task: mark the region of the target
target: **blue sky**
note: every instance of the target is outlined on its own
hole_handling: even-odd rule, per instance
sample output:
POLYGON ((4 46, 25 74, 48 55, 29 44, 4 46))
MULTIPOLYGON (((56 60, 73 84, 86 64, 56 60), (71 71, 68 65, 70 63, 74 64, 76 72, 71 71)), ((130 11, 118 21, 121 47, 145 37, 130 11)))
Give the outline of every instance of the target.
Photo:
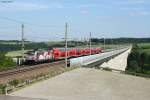
MULTIPOLYGON (((68 22, 69 26, 68 34, 70 39, 85 39, 89 38, 89 32, 92 32, 92 37, 96 37, 100 38, 107 37, 150 37, 150 1, 148 0, 11 0, 14 2, 8 3, 0 2, 0 39, 21 39, 21 27, 20 23, 18 23, 8 20, 3 17, 7 17, 25 23, 25 36, 27 40, 38 41, 51 40, 49 41, 61 40, 64 36, 64 26, 65 22, 68 22)), ((5 0, 0 0, 1 2, 5 0)))

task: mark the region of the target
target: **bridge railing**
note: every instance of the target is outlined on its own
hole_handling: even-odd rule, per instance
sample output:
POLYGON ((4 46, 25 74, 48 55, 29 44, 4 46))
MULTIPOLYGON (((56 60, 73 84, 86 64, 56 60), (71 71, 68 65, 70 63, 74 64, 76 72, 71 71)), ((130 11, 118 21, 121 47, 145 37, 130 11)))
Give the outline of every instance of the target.
POLYGON ((99 62, 103 60, 117 55, 129 49, 130 48, 124 48, 117 50, 103 53, 92 55, 82 57, 74 58, 70 59, 70 65, 73 66, 87 66, 97 62, 99 62))
POLYGON ((125 74, 136 76, 147 78, 150 78, 150 75, 139 73, 127 71, 124 71, 120 73, 125 74))
POLYGON ((137 72, 125 71, 114 69, 109 68, 105 67, 107 68, 99 68, 107 71, 116 71, 121 73, 122 74, 130 75, 135 76, 147 78, 150 78, 150 75, 146 74, 138 73, 137 72))

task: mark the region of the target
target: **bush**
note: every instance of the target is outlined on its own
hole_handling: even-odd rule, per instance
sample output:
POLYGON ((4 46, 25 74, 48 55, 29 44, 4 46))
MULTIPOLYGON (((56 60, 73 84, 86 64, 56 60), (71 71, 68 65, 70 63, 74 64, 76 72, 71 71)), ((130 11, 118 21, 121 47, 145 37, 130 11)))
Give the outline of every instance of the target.
POLYGON ((19 84, 19 80, 12 80, 14 81, 10 81, 9 84, 13 86, 17 86, 19 84))
POLYGON ((107 67, 106 68, 102 68, 104 69, 102 70, 111 71, 113 70, 107 67))
POLYGON ((142 50, 143 49, 139 48, 137 44, 134 44, 131 52, 128 57, 127 62, 127 66, 126 70, 132 72, 140 73, 145 74, 149 73, 150 70, 146 67, 149 66, 150 68, 150 55, 147 54, 149 53, 141 52, 142 50))
POLYGON ((5 92, 5 90, 6 86, 1 84, 0 85, 0 94, 4 94, 5 92))
POLYGON ((14 67, 15 65, 15 64, 12 60, 11 58, 5 56, 5 53, 1 52, 0 53, 0 70, 7 69, 9 67, 14 67))

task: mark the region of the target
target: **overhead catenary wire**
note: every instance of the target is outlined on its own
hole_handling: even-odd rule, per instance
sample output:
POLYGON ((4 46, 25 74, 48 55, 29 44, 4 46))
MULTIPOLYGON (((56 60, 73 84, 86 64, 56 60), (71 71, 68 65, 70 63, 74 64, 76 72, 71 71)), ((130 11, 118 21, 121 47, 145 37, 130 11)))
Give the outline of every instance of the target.
MULTIPOLYGON (((53 35, 57 34, 61 34, 61 32, 45 32, 37 31, 38 30, 41 28, 45 28, 56 27, 58 28, 60 26, 50 25, 39 25, 27 22, 19 20, 14 19, 12 18, 1 16, 0 15, 0 19, 6 20, 17 23, 18 23, 20 26, 23 22, 26 27, 25 29, 25 33, 26 33, 24 37, 27 38, 37 39, 37 38, 49 40, 49 38, 48 37, 44 37, 44 36, 40 34, 43 33, 41 34, 45 33, 50 34, 55 34, 53 35), (41 27, 37 29, 36 30, 36 32, 34 28, 28 26, 30 26, 30 25, 38 27, 41 27), (31 36, 35 34, 37 36, 31 36)), ((71 33, 76 34, 80 32, 72 32, 75 31, 74 29, 70 29, 73 31, 71 32, 70 33, 71 37, 73 35, 71 33)), ((62 37, 63 35, 63 34, 62 32, 62 36, 60 35, 58 35, 62 37)), ((20 37, 20 34, 17 36, 20 37)), ((67 39, 72 40, 70 38, 67 39)), ((16 31, 15 35, 17 33, 16 31)), ((18 33, 20 33, 19 31, 18 33)))
MULTIPOLYGON (((31 28, 29 29, 29 27, 28 26, 32 25, 32 26, 37 26, 41 28, 42 27, 43 28, 44 27, 44 28, 50 28, 50 27, 53 27, 54 28, 54 27, 57 27, 58 28, 58 26, 55 26, 54 25, 52 26, 52 25, 49 25, 47 26, 45 25, 43 26, 43 25, 37 25, 38 24, 28 23, 29 22, 20 21, 12 18, 14 18, 4 17, 4 16, 0 16, 0 19, 3 19, 3 20, 8 20, 8 21, 14 22, 18 24, 21 25, 23 23, 26 25, 27 28, 25 29, 26 33, 31 33, 32 32, 32 35, 34 33, 35 35, 37 35, 37 33, 39 33, 39 32, 43 34, 43 33, 46 33, 46 32, 37 31, 37 32, 33 31, 33 29, 31 28), (27 32, 27 30, 29 31, 27 32), (28 29, 29 29, 29 30, 28 29)), ((7 33, 8 34, 7 32, 0 32, 4 34, 5 33, 6 34, 7 33)), ((47 37, 43 39, 49 39, 47 37)), ((41 39, 41 35, 39 34, 41 39)), ((47 34, 50 32, 47 32, 47 34)), ((54 32, 53 33, 51 32, 52 35, 54 32)), ((19 34, 20 32, 18 32, 19 34)), ((17 32, 15 33, 16 34, 17 32)), ((39 29, 39 28, 38 28, 39 29)), ((56 32, 55 33, 56 33, 56 32)), ((31 35, 31 34, 30 34, 31 35)), ((7 35, 6 35, 7 36, 7 35)), ((25 36, 26 37, 26 36, 25 36)))
POLYGON ((25 25, 30 25, 43 28, 51 28, 49 27, 53 28, 51 27, 55 28, 54 27, 56 28, 61 27, 63 26, 53 25, 40 25, 32 23, 31 23, 24 21, 18 20, 11 18, 3 16, 0 16, 0 19, 6 20, 20 24, 24 23, 24 25, 27 24, 25 25))
MULTIPOLYGON (((49 27, 53 28, 52 27, 54 28, 63 27, 63 25, 60 26, 56 25, 41 25, 37 24, 24 21, 18 20, 4 16, 0 16, 0 19, 8 20, 16 23, 20 24, 24 23, 25 26, 25 24, 34 26, 42 28, 51 28, 49 27)), ((1 4, 0 6, 5 8, 9 8, 9 6, 1 4)))
MULTIPOLYGON (((63 24, 62 26, 50 25, 40 25, 36 24, 23 21, 17 20, 12 18, 1 16, 0 15, 0 19, 8 20, 22 25, 22 24, 26 25, 27 29, 29 27, 27 25, 37 26, 43 28, 43 27, 48 28, 52 28, 53 27, 58 28, 59 27, 63 27, 63 24)), ((77 32, 73 32, 71 33, 75 33, 77 32)), ((31 27, 30 30, 32 31, 31 27)), ((73 30, 73 29, 72 28, 72 30, 73 30)), ((71 31, 71 30, 70 29, 70 31, 71 31)))

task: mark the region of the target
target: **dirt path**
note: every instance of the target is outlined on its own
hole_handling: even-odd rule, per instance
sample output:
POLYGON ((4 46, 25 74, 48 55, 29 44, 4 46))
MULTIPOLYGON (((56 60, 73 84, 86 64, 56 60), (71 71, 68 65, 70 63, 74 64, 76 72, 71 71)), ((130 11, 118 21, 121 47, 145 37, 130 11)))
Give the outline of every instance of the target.
MULTIPOLYGON (((39 75, 43 74, 50 73, 63 72, 61 71, 65 69, 64 68, 65 64, 60 64, 62 65, 57 64, 59 65, 56 64, 52 66, 48 64, 44 66, 47 66, 45 67, 38 68, 34 70, 33 70, 20 73, 15 74, 13 75, 2 77, 0 77, 0 84, 5 84, 11 81, 16 80, 25 80, 23 81, 28 80, 29 80, 33 78, 38 76, 39 75)), ((40 66, 39 64, 38 66, 40 66)))

